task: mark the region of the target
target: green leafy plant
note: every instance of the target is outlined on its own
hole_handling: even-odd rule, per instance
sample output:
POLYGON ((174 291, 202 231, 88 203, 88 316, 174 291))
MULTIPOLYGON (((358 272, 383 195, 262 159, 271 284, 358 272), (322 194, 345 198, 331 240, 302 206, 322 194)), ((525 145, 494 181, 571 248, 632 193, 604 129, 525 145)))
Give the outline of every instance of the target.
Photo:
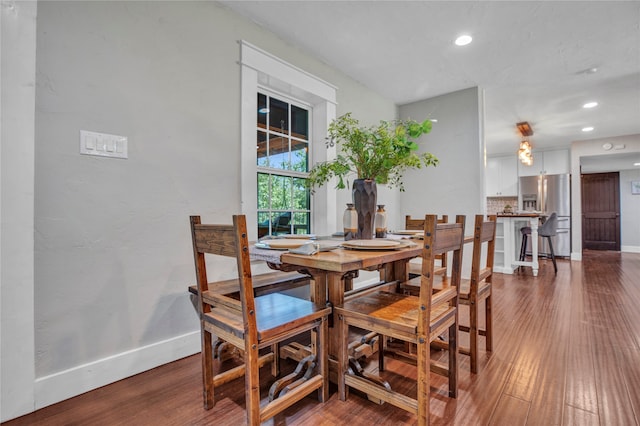
POLYGON ((430 153, 416 153, 419 147, 415 139, 431 131, 432 124, 430 120, 426 120, 421 123, 411 120, 402 120, 380 121, 378 126, 361 127, 356 119, 348 113, 334 120, 328 127, 327 147, 338 145, 339 151, 335 159, 314 165, 310 171, 307 183, 311 189, 325 184, 333 177, 339 178, 336 188, 343 189, 348 185, 347 175, 354 174, 360 179, 371 179, 380 184, 386 184, 391 187, 397 187, 404 192, 402 177, 405 170, 438 165, 438 159, 430 153))

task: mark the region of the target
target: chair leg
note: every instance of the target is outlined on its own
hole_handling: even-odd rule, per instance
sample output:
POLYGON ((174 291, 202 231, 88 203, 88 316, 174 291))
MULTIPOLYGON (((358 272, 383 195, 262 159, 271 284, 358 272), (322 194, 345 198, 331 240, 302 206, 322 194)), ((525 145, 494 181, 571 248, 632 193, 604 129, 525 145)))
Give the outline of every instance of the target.
POLYGON ((338 354, 338 389, 339 399, 345 402, 348 396, 348 387, 345 383, 345 376, 347 372, 348 366, 348 324, 342 317, 338 319, 337 324, 333 322, 338 328, 338 337, 341 349, 338 354))
MULTIPOLYGON (((418 413, 417 424, 420 426, 425 425, 429 425, 430 421, 430 366, 431 362, 430 357, 430 343, 427 338, 423 343, 418 342, 416 346, 417 358, 417 368, 418 372, 417 383, 417 393, 416 397, 418 408, 418 413)), ((450 364, 448 368, 452 368, 450 364)))
POLYGON ((477 374, 478 368, 478 336, 479 332, 478 325, 478 313, 477 300, 475 295, 471 295, 471 299, 469 303, 470 326, 469 331, 470 345, 469 349, 470 355, 470 369, 473 374, 477 374))
POLYGON ((328 347, 328 322, 327 318, 322 318, 315 337, 316 341, 315 355, 319 373, 322 377, 323 381, 323 385, 318 391, 318 398, 320 402, 326 402, 329 398, 329 378, 328 355, 326 348, 328 347))
POLYGON ((521 246, 519 259, 520 261, 524 261, 526 256, 526 249, 528 237, 528 235, 523 233, 521 246))
MULTIPOLYGON (((449 327, 449 340, 448 344, 449 356, 448 376, 449 386, 449 396, 453 398, 457 398, 458 360, 458 314, 456 311, 456 320, 454 324, 449 327)), ((427 375, 429 374, 430 368, 430 361, 428 357, 427 362, 427 375)), ((428 399, 428 392, 427 397, 428 399)))
POLYGON ((204 325, 201 324, 202 329, 201 336, 202 352, 201 356, 202 368, 203 387, 204 409, 212 409, 215 404, 214 392, 215 390, 213 382, 213 359, 212 336, 210 332, 204 330, 204 325))
POLYGON ((490 293, 489 296, 485 298, 485 337, 486 351, 491 353, 493 349, 492 331, 492 296, 490 293))
POLYGON ((245 394, 246 404, 247 426, 258 426, 260 423, 260 393, 258 353, 257 345, 251 345, 247 343, 245 346, 245 354, 244 358, 245 368, 245 394))
POLYGON ((378 367, 379 371, 384 371, 385 369, 385 364, 384 353, 386 346, 387 342, 387 338, 383 335, 378 335, 378 343, 377 341, 378 349, 378 367))
POLYGON ((552 242, 551 237, 546 237, 548 241, 551 255, 552 260, 554 268, 554 273, 557 274, 557 266, 554 251, 552 242))

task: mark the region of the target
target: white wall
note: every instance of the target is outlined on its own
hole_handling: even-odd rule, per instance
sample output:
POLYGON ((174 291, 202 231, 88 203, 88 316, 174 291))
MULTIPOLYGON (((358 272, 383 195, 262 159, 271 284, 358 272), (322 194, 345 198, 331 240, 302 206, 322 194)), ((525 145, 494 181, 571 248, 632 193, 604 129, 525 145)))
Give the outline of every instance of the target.
POLYGON ((621 219, 621 251, 626 252, 633 252, 640 253, 640 194, 631 194, 631 182, 634 181, 640 182, 640 166, 632 170, 621 170, 619 179, 620 181, 620 197, 621 219))
MULTIPOLYGON (((572 201, 572 249, 571 260, 582 260, 582 224, 580 164, 581 158, 586 157, 631 154, 640 152, 640 135, 628 135, 611 138, 597 139, 582 141, 574 141, 571 145, 571 167, 572 179, 571 183, 572 201), (619 145, 624 145, 623 149, 608 150, 603 148, 604 143, 609 143, 614 146, 619 145)), ((621 235, 627 235, 620 244, 631 248, 640 246, 640 240, 631 239, 633 235, 634 221, 637 227, 637 219, 638 215, 637 202, 629 203, 621 201, 621 235), (632 232, 628 234, 630 228, 632 232)), ((625 191, 621 182, 621 192, 625 191)))
POLYGON ((20 2, 2 2, 0 9, 1 46, 0 91, 1 98, 0 115, 1 128, 0 139, 0 311, 0 422, 32 410, 34 406, 34 345, 33 308, 34 284, 33 255, 34 211, 33 202, 34 180, 34 114, 36 25, 37 3, 24 1, 20 2))
MULTIPOLYGON (((484 176, 485 148, 483 129, 483 92, 477 88, 471 88, 433 98, 405 105, 399 107, 400 117, 421 120, 428 118, 438 119, 430 133, 421 137, 420 150, 433 153, 439 160, 438 166, 408 171, 405 175, 405 192, 400 194, 400 209, 392 219, 392 226, 398 229, 404 228, 405 214, 421 217, 428 213, 449 215, 449 220, 454 221, 457 214, 466 215, 466 235, 473 234, 474 215, 486 213, 484 176)), ((470 271, 472 246, 468 243, 464 249, 467 254, 463 256, 463 276, 468 278, 470 271)))
POLYGON ((482 92, 476 87, 417 102, 400 106, 400 117, 420 120, 431 118, 437 119, 430 134, 422 136, 421 149, 432 153, 439 159, 439 166, 408 171, 405 175, 406 192, 401 194, 401 215, 393 217, 395 227, 404 227, 404 216, 408 214, 419 217, 427 213, 446 214, 453 220, 456 214, 467 214, 467 227, 472 227, 474 215, 484 213, 486 209, 484 193, 484 140, 482 130, 482 92))
MULTIPOLYGON (((231 213, 240 212, 240 73, 238 40, 244 39, 338 87, 338 115, 349 111, 366 123, 395 117, 396 105, 232 12, 212 2, 40 2, 38 6, 35 107, 35 154, 24 153, 14 167, 35 161, 35 172, 27 166, 7 177, 4 166, 4 126, 3 141, 2 197, 5 201, 5 184, 19 182, 18 190, 28 194, 27 201, 35 203, 35 213, 20 217, 20 223, 35 223, 35 249, 14 266, 27 276, 35 275, 32 298, 29 283, 12 310, 5 311, 5 262, 14 257, 2 252, 3 384, 6 360, 12 357, 4 342, 21 341, 35 335, 35 353, 22 358, 28 368, 15 372, 15 382, 28 383, 29 389, 12 389, 29 408, 19 407, 3 393, 2 413, 22 414, 156 366, 199 351, 199 325, 185 287, 195 280, 187 216, 196 213, 211 221, 229 221, 231 213), (130 157, 124 161, 79 155, 79 130, 89 130, 128 136, 130 157), (11 311, 20 314, 10 331, 4 327, 11 311)), ((5 211, 3 202, 3 250, 10 241, 4 234, 5 211)), ((33 82, 26 98, 33 105, 33 82)), ((5 12, 3 8, 3 55, 5 39, 5 12)), ((34 131, 33 123, 23 126, 27 133, 34 131)), ((34 52, 25 41, 22 52, 34 52)))

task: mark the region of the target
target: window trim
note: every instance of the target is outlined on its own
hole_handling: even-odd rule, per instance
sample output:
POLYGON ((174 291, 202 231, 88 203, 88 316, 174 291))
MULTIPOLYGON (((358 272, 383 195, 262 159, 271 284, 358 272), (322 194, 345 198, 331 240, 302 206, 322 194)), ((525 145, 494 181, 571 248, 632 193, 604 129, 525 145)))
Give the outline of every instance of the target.
MULTIPOLYGON (((309 104, 312 112, 311 122, 312 126, 309 164, 336 158, 336 147, 326 148, 325 141, 328 125, 336 116, 336 87, 242 40, 240 42, 241 90, 241 210, 247 217, 247 223, 257 223, 257 156, 255 146, 255 119, 257 108, 257 92, 262 88, 294 98, 309 104)), ((311 223, 316 234, 329 234, 338 229, 336 221, 337 195, 334 184, 330 183, 316 190, 312 202, 311 223)), ((257 240, 257 226, 248 229, 250 239, 257 240)))

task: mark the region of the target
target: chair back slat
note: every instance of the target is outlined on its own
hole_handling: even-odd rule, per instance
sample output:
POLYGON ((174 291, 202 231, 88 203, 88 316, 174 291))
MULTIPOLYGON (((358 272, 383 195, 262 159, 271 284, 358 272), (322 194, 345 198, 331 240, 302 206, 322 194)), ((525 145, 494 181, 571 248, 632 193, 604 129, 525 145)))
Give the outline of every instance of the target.
MULTIPOLYGON (((425 220, 421 218, 422 219, 414 219, 409 215, 405 215, 405 229, 410 230, 423 230, 425 225, 425 220)), ((448 215, 443 215, 437 219, 437 224, 444 224, 448 222, 448 215)))
POLYGON ((437 237, 435 241, 434 251, 435 255, 454 250, 460 245, 461 238, 464 239, 463 228, 456 223, 449 224, 437 224, 437 237))
MULTIPOLYGON (((424 230, 425 224, 425 219, 414 219, 409 215, 405 215, 405 229, 410 230, 424 230)), ((440 259, 440 270, 442 270, 441 274, 442 273, 446 275, 447 265, 447 255, 436 252, 436 259, 440 259)), ((448 215, 443 215, 437 219, 437 224, 446 224, 448 221, 448 215)))
POLYGON ((195 236, 195 245, 198 252, 231 257, 236 257, 237 252, 234 227, 230 225, 212 225, 194 224, 195 236))
POLYGON ((420 230, 424 229, 424 219, 412 219, 410 215, 405 216, 405 229, 410 230, 420 230))
POLYGON ((496 226, 496 221, 491 219, 491 216, 489 216, 489 222, 484 222, 481 230, 480 239, 481 242, 485 242, 493 240, 495 236, 496 226))

